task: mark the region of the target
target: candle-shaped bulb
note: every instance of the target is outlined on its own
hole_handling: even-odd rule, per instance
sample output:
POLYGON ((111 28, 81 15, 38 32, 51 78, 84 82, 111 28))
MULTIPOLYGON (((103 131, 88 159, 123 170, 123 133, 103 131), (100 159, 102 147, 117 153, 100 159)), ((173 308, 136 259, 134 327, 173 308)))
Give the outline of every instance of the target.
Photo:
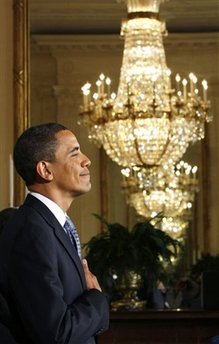
POLYGON ((101 81, 99 80, 98 79, 96 83, 97 87, 97 91, 99 97, 101 93, 101 81))
POLYGON ((208 85, 206 80, 203 80, 202 83, 203 88, 208 89, 208 85))
POLYGON ((87 96, 90 94, 90 90, 89 89, 85 89, 83 93, 86 97, 87 96))
POLYGON ((116 93, 112 92, 114 93, 111 93, 111 98, 113 101, 116 97, 116 93))
POLYGON ((171 75, 171 70, 168 68, 167 67, 166 74, 169 78, 171 75))
POLYGON ((107 95, 109 99, 110 96, 110 88, 111 80, 108 76, 105 81, 107 86, 107 95))
POLYGON ((96 100, 98 99, 98 93, 95 92, 93 95, 93 99, 96 100))
POLYGON ((187 83, 188 83, 187 79, 184 78, 182 81, 183 87, 183 95, 185 101, 187 98, 187 83))
POLYGON ((88 111, 89 103, 89 99, 90 89, 86 89, 88 88, 84 89, 83 93, 84 103, 84 111, 88 111))
POLYGON ((106 79, 106 84, 109 85, 111 84, 111 80, 108 76, 106 79))
POLYGON ((193 174, 196 174, 198 170, 198 167, 197 166, 193 166, 192 171, 193 174))
POLYGON ((168 79, 167 80, 167 84, 169 91, 171 88, 171 77, 170 79, 171 73, 171 71, 168 67, 166 70, 166 75, 168 79))
POLYGON ((189 74, 190 84, 190 91, 192 95, 194 92, 194 86, 195 78, 196 78, 194 74, 192 73, 189 74))
POLYGON ((81 89, 83 93, 83 94, 88 90, 90 90, 91 84, 88 82, 84 84, 81 88, 81 89))
POLYGON ((101 83, 100 86, 100 91, 103 96, 104 93, 104 82, 105 76, 102 72, 99 77, 101 83))
POLYGON ((97 80, 96 85, 99 87, 101 85, 101 81, 99 80, 97 80))
POLYGON ((177 73, 175 77, 176 82, 176 86, 178 97, 179 95, 179 83, 181 79, 180 75, 178 74, 177 73))
POLYGON ((197 82, 197 78, 195 74, 194 73, 190 73, 189 76, 190 80, 195 84, 197 82))
POLYGON ((192 80, 194 79, 194 74, 191 72, 189 75, 189 79, 192 80))
POLYGON ((203 100, 206 101, 207 101, 207 94, 208 84, 206 80, 204 80, 202 81, 203 91, 203 100))
POLYGON ((180 82, 181 78, 179 74, 176 74, 175 79, 177 83, 180 82))
POLYGON ((89 101, 90 99, 89 98, 91 85, 88 81, 87 83, 83 85, 81 89, 83 93, 84 107, 84 111, 88 111, 89 101))
POLYGON ((193 83, 196 84, 198 79, 197 78, 195 74, 193 74, 193 83))

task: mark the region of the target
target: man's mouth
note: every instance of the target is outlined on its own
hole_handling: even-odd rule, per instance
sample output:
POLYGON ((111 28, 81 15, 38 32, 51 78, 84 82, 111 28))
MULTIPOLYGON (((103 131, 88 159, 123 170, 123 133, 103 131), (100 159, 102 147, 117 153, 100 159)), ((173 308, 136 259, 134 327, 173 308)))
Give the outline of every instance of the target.
POLYGON ((90 177, 90 173, 82 173, 84 174, 80 174, 80 176, 85 177, 90 177))

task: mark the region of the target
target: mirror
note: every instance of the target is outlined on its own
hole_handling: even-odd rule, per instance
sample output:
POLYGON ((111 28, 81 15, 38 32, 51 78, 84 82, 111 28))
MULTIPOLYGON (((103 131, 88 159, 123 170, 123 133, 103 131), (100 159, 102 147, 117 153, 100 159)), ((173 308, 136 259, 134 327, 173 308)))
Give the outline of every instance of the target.
MULTIPOLYGON (((79 140, 82 144, 82 148, 93 160, 93 192, 81 200, 74 206, 75 215, 80 227, 95 228, 98 224, 90 215, 95 209, 104 216, 115 221, 130 224, 135 217, 133 210, 126 206, 124 196, 120 194, 120 184, 119 168, 105 156, 104 152, 91 145, 88 140, 86 131, 77 125, 79 108, 82 101, 80 91, 81 86, 88 80, 94 83, 102 70, 114 80, 114 91, 117 87, 122 57, 123 43, 118 39, 118 35, 111 35, 103 37, 96 35, 70 35, 66 36, 46 35, 32 35, 29 49, 28 0, 15 1, 14 15, 15 19, 15 80, 16 84, 15 91, 15 136, 17 137, 30 123, 35 124, 48 121, 59 121, 78 133, 79 140), (89 215, 84 217, 83 211, 84 206, 89 215), (29 51, 30 53, 30 72, 31 78, 29 78, 29 51), (31 107, 30 104, 29 87, 31 91, 31 107), (31 112, 31 119, 27 116, 31 112)), ((206 139, 191 149, 188 155, 189 162, 199 165, 200 173, 200 189, 194 209, 194 222, 190 234, 190 261, 197 258, 201 251, 209 252, 211 239, 210 226, 209 199, 208 189, 210 174, 209 142, 208 127, 206 139)), ((175 35, 173 39, 169 38, 166 44, 168 65, 177 70, 188 70, 187 64, 194 46, 185 48, 186 38, 175 35)), ((16 204, 20 204, 24 197, 25 192, 22 183, 16 179, 16 204)), ((85 242, 91 234, 95 234, 95 229, 81 234, 85 242)), ((211 77, 211 73, 203 63, 204 74, 211 77)), ((202 73, 202 67, 196 69, 202 73)), ((188 66, 195 65, 195 61, 188 66)), ((193 37, 195 43, 197 38, 193 37)))

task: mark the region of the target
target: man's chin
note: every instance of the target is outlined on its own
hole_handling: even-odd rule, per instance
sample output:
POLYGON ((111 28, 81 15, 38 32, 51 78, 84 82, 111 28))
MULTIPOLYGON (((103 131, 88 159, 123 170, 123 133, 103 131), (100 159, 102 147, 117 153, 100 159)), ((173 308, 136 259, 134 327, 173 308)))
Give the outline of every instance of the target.
POLYGON ((74 192, 74 197, 77 197, 81 195, 85 194, 91 190, 91 184, 88 185, 80 190, 74 192))
POLYGON ((91 189, 91 184, 89 184, 85 192, 85 193, 90 191, 91 189))

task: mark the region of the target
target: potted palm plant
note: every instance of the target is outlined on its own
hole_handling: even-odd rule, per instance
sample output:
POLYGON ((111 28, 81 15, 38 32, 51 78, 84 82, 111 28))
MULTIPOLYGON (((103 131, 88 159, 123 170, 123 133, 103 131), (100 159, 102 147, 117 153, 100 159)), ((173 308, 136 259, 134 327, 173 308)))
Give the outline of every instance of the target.
MULTIPOLYGON (((164 262, 171 263, 171 258, 177 254, 177 250, 178 242, 162 231, 158 229, 147 220, 136 223, 130 230, 126 227, 118 223, 109 223, 98 215, 94 215, 104 224, 104 230, 100 233, 93 237, 83 245, 85 250, 85 256, 89 263, 90 268, 98 278, 104 291, 108 293, 112 303, 115 304, 115 299, 126 299, 122 305, 133 308, 141 307, 146 303, 139 301, 140 290, 143 285, 147 285, 147 290, 153 287, 158 280, 163 280, 165 273, 165 267, 164 262)), ((146 299, 146 292, 143 292, 143 299, 146 299)))

